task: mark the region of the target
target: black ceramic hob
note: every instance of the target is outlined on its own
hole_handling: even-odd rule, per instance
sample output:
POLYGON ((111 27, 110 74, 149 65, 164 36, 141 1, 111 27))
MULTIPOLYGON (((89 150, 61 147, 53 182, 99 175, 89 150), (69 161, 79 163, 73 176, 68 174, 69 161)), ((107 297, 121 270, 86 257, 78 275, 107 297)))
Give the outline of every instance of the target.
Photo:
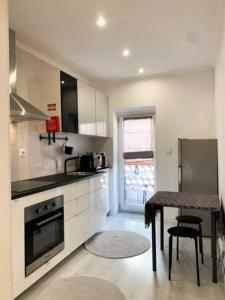
POLYGON ((24 180, 22 181, 12 182, 11 186, 12 192, 19 193, 35 189, 43 187, 54 184, 56 182, 51 181, 47 181, 29 180, 24 180))

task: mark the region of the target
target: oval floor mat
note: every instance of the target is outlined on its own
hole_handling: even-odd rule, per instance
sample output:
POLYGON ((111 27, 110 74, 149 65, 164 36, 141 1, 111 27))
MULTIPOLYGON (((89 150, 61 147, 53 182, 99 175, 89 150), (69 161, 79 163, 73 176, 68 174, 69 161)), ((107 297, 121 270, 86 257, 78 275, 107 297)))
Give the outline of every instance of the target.
POLYGON ((126 300, 124 295, 116 286, 109 282, 98 278, 86 276, 74 276, 76 277, 64 278, 56 281, 42 293, 39 295, 41 300, 100 300, 126 300))
POLYGON ((125 258, 136 256, 145 252, 150 248, 150 242, 147 238, 140 234, 134 232, 126 231, 105 231, 96 234, 96 235, 85 243, 85 246, 88 251, 93 254, 101 257, 114 259, 125 258))

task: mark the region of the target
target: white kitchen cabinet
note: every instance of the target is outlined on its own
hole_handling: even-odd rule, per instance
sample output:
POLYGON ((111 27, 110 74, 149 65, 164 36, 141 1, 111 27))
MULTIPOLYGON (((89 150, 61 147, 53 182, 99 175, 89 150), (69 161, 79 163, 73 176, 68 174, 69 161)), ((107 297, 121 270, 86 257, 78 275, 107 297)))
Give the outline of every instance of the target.
POLYGON ((104 192, 102 189, 89 194, 89 232, 90 236, 94 235, 97 231, 98 232, 105 223, 106 221, 106 203, 104 198, 103 197, 104 192))
POLYGON ((70 184, 64 187, 64 204, 78 197, 78 184, 76 183, 72 184, 70 184))
POLYGON ((105 189, 101 189, 96 192, 96 207, 97 223, 98 231, 106 222, 106 193, 105 189))
POLYGON ((75 250, 98 231, 99 231, 106 221, 106 211, 108 188, 107 180, 108 176, 107 172, 94 177, 46 191, 35 194, 12 201, 12 240, 13 247, 12 251, 13 257, 13 272, 14 284, 13 289, 14 293, 14 297, 16 297, 42 277, 67 256, 75 250), (24 218, 24 213, 25 207, 36 204, 61 195, 64 195, 64 222, 65 244, 64 250, 59 253, 38 269, 27 277, 25 277, 25 267, 24 218))
MULTIPOLYGON (((37 57, 27 52, 20 48, 17 48, 17 91, 20 96, 26 99, 38 108, 50 116, 59 116, 60 122, 60 129, 63 130, 62 125, 63 112, 62 108, 60 78, 60 70, 37 57), (51 111, 48 111, 48 104, 55 104, 55 110, 51 111)), ((77 79, 78 117, 78 133, 88 135, 108 137, 108 99, 102 92, 87 84, 77 79)), ((67 132, 75 132, 74 130, 67 132)), ((73 113, 71 110, 69 114, 73 113)))
POLYGON ((77 182, 79 183, 74 183, 78 185, 77 193, 77 197, 78 197, 88 194, 89 190, 89 184, 88 180, 83 180, 81 181, 77 182))
POLYGON ((96 177, 96 190, 101 189, 104 187, 105 183, 105 175, 107 174, 102 173, 104 174, 100 174, 102 175, 96 177))
POLYGON ((107 137, 108 135, 108 101, 107 97, 101 92, 102 91, 96 90, 96 135, 99 136, 107 137))
POLYGON ((74 216, 65 222, 64 226, 65 234, 65 250, 67 254, 71 253, 72 251, 80 245, 80 232, 79 220, 78 215, 76 215, 74 216))
POLYGON ((108 177, 108 173, 104 173, 100 175, 95 177, 95 181, 92 179, 89 180, 89 188, 91 191, 89 195, 89 230, 90 236, 91 236, 100 230, 103 225, 105 224, 106 220, 107 211, 108 191, 108 181, 106 181, 108 177), (94 185, 95 183, 95 187, 94 189, 94 185))
POLYGON ((65 222, 65 249, 66 255, 70 254, 72 252, 82 244, 90 237, 89 234, 89 215, 88 211, 84 211, 84 212, 74 216, 65 222))
POLYGON ((94 88, 79 80, 78 80, 77 84, 78 92, 78 116, 79 132, 80 134, 91 135, 96 135, 96 119, 95 94, 95 90, 94 88))
POLYGON ((18 95, 25 99, 45 113, 50 116, 59 116, 60 122, 61 125, 61 105, 60 82, 60 71, 55 67, 49 64, 37 57, 18 47, 16 48, 17 62, 17 91, 18 95), (51 111, 48 111, 48 104, 55 104, 55 110, 51 111))
POLYGON ((92 177, 94 178, 89 179, 89 192, 91 193, 95 191, 96 189, 96 177, 92 177))
POLYGON ((80 238, 81 244, 88 240, 91 236, 89 230, 89 211, 86 211, 82 212, 82 213, 78 215, 79 221, 80 230, 81 228, 83 229, 81 230, 80 231, 80 238))
POLYGON ((64 199, 64 203, 68 202, 76 198, 78 198, 83 195, 88 194, 89 189, 89 185, 88 180, 83 180, 66 186, 65 186, 63 190, 64 199))
POLYGON ((106 137, 108 136, 108 100, 106 96, 101 92, 83 82, 78 79, 78 114, 79 132, 80 134, 91 135, 106 137))
POLYGON ((89 203, 88 194, 87 194, 77 198, 76 198, 66 203, 65 202, 64 209, 64 219, 65 221, 71 218, 75 215, 77 215, 89 209, 89 203))
POLYGON ((48 64, 43 61, 41 61, 40 66, 39 91, 39 95, 40 99, 39 100, 40 104, 39 106, 41 110, 45 113, 50 116, 59 116, 60 122, 60 129, 61 127, 61 104, 60 83, 60 71, 56 68, 48 64), (51 111, 48 110, 48 105, 52 105, 50 104, 55 104, 55 110, 51 111))
MULTIPOLYGON (((73 196, 75 198, 66 202, 64 206, 64 218, 65 222, 64 227, 65 225, 64 233, 65 231, 65 251, 67 255, 73 251, 83 243, 89 238, 89 211, 88 213, 89 207, 89 184, 88 180, 84 180, 73 184, 69 187, 70 195, 70 200, 73 196), (73 192, 76 191, 76 194, 73 192)), ((68 187, 66 190, 68 195, 68 187)))
POLYGON ((90 236, 94 235, 98 230, 97 214, 96 203, 96 192, 93 192, 89 194, 89 232, 90 236))
POLYGON ((104 199, 106 208, 106 215, 109 211, 109 194, 108 196, 109 188, 109 170, 105 170, 100 176, 96 177, 96 186, 97 190, 101 189, 102 191, 102 198, 104 199))

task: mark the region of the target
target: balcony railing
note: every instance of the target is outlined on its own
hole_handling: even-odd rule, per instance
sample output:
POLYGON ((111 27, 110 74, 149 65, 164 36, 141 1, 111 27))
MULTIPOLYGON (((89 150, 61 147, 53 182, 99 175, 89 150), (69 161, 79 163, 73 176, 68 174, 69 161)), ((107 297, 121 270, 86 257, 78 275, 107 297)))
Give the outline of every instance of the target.
POLYGON ((124 170, 124 183, 125 191, 124 189, 125 195, 125 206, 132 207, 140 207, 140 208, 144 206, 146 201, 154 194, 155 190, 155 183, 154 168, 153 159, 125 159, 124 170))

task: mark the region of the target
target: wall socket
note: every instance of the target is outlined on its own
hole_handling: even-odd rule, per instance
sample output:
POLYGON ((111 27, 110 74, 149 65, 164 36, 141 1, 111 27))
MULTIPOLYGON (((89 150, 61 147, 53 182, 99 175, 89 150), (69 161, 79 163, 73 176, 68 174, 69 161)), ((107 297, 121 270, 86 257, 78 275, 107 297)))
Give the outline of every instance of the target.
POLYGON ((26 157, 26 150, 24 148, 20 148, 22 149, 19 149, 19 156, 22 158, 26 157))

